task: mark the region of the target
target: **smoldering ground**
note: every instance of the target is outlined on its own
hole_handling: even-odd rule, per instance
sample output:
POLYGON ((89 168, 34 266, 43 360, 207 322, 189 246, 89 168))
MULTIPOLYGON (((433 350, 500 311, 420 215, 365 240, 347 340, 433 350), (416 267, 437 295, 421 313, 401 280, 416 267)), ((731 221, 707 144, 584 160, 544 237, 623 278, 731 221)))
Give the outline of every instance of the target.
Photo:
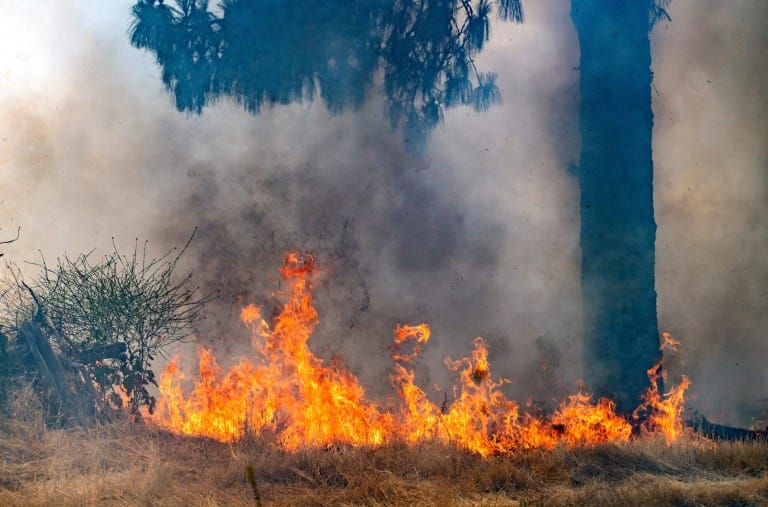
MULTIPOLYGON (((494 24, 491 42, 478 59, 478 67, 497 72, 504 103, 483 114, 460 108, 449 110, 422 153, 414 154, 384 119, 382 99, 375 96, 359 110, 332 116, 318 102, 279 106, 253 116, 226 102, 207 108, 200 116, 176 113, 150 55, 130 47, 127 35, 131 2, 59 4, 7 8, 3 33, 13 34, 3 53, 5 81, 0 124, 2 143, 2 231, 13 232, 21 224, 22 239, 4 250, 16 262, 36 257, 38 248, 48 257, 110 247, 113 235, 122 249, 131 249, 135 237, 149 239, 152 253, 184 243, 194 227, 199 227, 184 264, 204 290, 222 291, 197 329, 197 340, 231 356, 248 352, 250 337, 237 320, 240 305, 255 301, 269 315, 278 304, 272 294, 281 287, 276 270, 288 249, 314 252, 321 270, 314 288, 321 321, 311 346, 322 356, 340 354, 369 390, 387 390, 388 345, 396 322, 430 322, 435 333, 417 370, 424 385, 450 384, 441 357, 467 354, 472 337, 481 335, 490 340, 493 372, 513 379, 512 391, 519 399, 557 397, 561 388, 572 389, 580 373, 580 314, 577 183, 565 168, 578 158, 578 47, 565 0, 528 3, 524 25, 494 24)), ((766 10, 759 2, 734 2, 724 6, 677 0, 669 8, 674 21, 654 31, 656 202, 659 227, 657 280, 661 325, 685 341, 686 369, 693 377, 697 404, 742 422, 759 411, 749 400, 768 394, 768 376, 762 371, 766 262, 760 252, 765 243, 765 114, 765 98, 754 75, 765 76, 765 39, 758 28, 766 10), (729 133, 721 138, 722 117, 728 117, 729 133), (714 150, 706 139, 742 140, 720 143, 714 150), (724 84, 700 90, 707 78, 724 84), (683 190, 692 181, 696 200, 683 190)))

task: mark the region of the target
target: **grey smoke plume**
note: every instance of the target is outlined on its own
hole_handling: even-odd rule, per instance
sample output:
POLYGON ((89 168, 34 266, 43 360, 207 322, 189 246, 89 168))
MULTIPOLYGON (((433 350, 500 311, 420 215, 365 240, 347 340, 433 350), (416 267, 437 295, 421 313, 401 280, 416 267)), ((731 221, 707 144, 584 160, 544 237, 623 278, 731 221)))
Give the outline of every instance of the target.
POLYGON ((655 187, 658 230, 657 245, 657 284, 659 296, 660 325, 684 342, 682 369, 689 373, 693 382, 693 405, 714 418, 738 424, 751 424, 757 418, 768 419, 768 374, 763 362, 768 355, 768 264, 765 253, 768 246, 768 93, 768 35, 764 29, 768 20, 768 3, 751 1, 730 2, 679 0, 672 3, 673 22, 655 32, 654 71, 658 95, 654 96, 656 127, 654 133, 655 187))
MULTIPOLYGON (((292 104, 251 115, 226 102, 205 110, 201 117, 176 113, 150 56, 129 46, 127 33, 131 0, 105 3, 93 0, 65 6, 57 1, 5 8, 0 30, 12 36, 1 50, 0 149, 0 234, 22 226, 22 239, 3 250, 14 261, 36 258, 38 248, 48 257, 110 247, 112 235, 127 249, 136 237, 149 239, 154 253, 183 243, 196 225, 199 229, 186 261, 204 288, 222 291, 199 328, 197 339, 229 356, 247 352, 250 338, 236 320, 242 303, 262 304, 267 315, 276 308, 277 268, 288 249, 314 251, 322 271, 315 287, 321 322, 311 345, 322 356, 340 354, 371 392, 387 392, 388 345, 396 322, 430 322, 434 333, 418 371, 423 384, 449 384, 451 377, 441 365, 443 355, 465 355, 477 334, 489 339, 493 373, 513 379, 509 390, 523 402, 528 395, 547 400, 574 386, 579 374, 580 311, 577 184, 565 168, 578 157, 578 48, 567 1, 528 2, 524 25, 494 24, 491 43, 478 59, 480 67, 497 72, 504 103, 481 115, 467 109, 450 109, 421 156, 412 155, 386 123, 380 98, 374 97, 363 109, 334 117, 317 104, 292 104)), ((756 358, 765 357, 765 231, 765 58, 765 6, 759 2, 705 2, 674 0, 670 11, 675 22, 655 28, 655 140, 659 308, 663 327, 685 342, 683 369, 693 376, 696 406, 729 422, 744 422, 761 408, 751 400, 768 396, 768 377, 756 358)))

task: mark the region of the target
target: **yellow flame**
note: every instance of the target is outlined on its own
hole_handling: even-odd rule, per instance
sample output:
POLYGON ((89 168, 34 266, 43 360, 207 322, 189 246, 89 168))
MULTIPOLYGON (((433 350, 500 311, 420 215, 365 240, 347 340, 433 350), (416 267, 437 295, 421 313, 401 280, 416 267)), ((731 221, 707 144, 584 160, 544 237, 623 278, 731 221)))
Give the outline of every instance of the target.
MULTIPOLYGON (((633 432, 630 422, 616 414, 613 402, 602 398, 595 403, 584 389, 567 398, 549 418, 520 415, 518 404, 505 396, 501 389, 508 379, 493 380, 486 342, 476 337, 470 356, 458 360, 446 359, 445 365, 459 375, 450 404, 446 392, 444 403, 438 407, 416 383, 412 364, 432 335, 428 324, 396 326, 391 354, 394 364, 389 378, 398 397, 393 408, 387 409, 366 398, 363 387, 338 358, 328 364, 309 350, 308 341, 319 319, 312 302, 311 286, 314 258, 294 252, 288 255, 280 271, 288 285, 288 299, 271 327, 262 317, 258 308, 250 304, 241 310, 241 321, 252 328, 255 359, 244 359, 224 372, 210 350, 201 347, 198 366, 198 377, 189 393, 181 388, 186 378, 174 359, 160 377, 157 411, 149 417, 160 425, 180 434, 206 436, 225 441, 237 440, 249 432, 273 440, 287 450, 339 444, 377 446, 390 441, 416 443, 434 439, 453 444, 485 456, 533 448, 551 448, 559 445, 578 446, 627 441, 633 432)), ((638 411, 643 412, 642 433, 662 435, 670 443, 682 435, 681 411, 688 378, 662 397, 657 388, 659 367, 648 371, 651 385, 638 411)))

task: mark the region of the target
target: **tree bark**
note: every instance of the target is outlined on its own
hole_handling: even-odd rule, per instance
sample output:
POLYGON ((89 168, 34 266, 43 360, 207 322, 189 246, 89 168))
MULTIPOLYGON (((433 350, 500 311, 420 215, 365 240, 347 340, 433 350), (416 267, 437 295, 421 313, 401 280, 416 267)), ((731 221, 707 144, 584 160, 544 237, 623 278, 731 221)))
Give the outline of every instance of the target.
POLYGON ((653 117, 651 106, 650 0, 571 0, 571 15, 580 43, 580 108, 581 154, 579 166, 581 230, 583 321, 584 326, 585 378, 597 396, 607 396, 616 402, 618 411, 627 414, 633 410, 648 382, 646 372, 659 357, 659 346, 654 269, 655 265, 655 224, 653 202, 653 173, 651 140, 653 117))

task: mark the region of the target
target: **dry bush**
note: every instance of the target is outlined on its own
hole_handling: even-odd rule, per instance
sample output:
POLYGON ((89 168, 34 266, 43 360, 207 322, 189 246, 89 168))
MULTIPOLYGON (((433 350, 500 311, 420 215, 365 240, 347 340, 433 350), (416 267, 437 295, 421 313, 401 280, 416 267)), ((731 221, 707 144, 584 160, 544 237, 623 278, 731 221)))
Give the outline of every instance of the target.
MULTIPOLYGON (((193 287, 191 273, 178 276, 177 267, 195 233, 181 250, 172 249, 156 258, 149 257, 147 242, 140 251, 137 242, 132 253, 127 255, 119 252, 114 242, 112 251, 98 258, 92 252, 71 258, 65 255, 49 265, 43 257, 39 263, 28 263, 40 271, 32 279, 25 281, 19 269, 9 264, 0 282, 0 409, 3 404, 3 396, 12 386, 5 385, 8 378, 28 377, 37 380, 39 396, 45 398, 46 387, 34 363, 20 368, 18 356, 6 355, 6 342, 16 342, 24 322, 36 322, 60 361, 78 366, 77 379, 81 375, 88 388, 76 393, 90 405, 89 418, 104 419, 114 415, 113 406, 123 404, 117 390, 126 395, 132 412, 137 416, 142 405, 153 409, 155 401, 149 390, 156 382, 151 366, 167 345, 187 339, 203 307, 215 294, 201 295, 198 287, 193 287)), ((54 414, 60 412, 51 398, 45 401, 54 414)))

